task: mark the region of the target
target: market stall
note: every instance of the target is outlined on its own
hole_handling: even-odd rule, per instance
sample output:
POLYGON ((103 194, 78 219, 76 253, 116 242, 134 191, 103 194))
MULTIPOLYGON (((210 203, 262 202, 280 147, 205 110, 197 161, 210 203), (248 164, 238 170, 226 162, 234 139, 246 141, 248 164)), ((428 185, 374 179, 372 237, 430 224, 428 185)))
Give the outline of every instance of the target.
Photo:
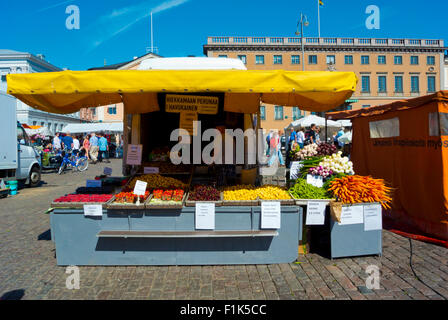
MULTIPOLYGON (((32 106, 52 112, 71 113, 82 107, 125 102, 123 172, 128 181, 116 181, 110 198, 104 196, 64 198, 53 203, 54 210, 51 214, 52 235, 56 245, 56 255, 60 265, 225 264, 283 263, 292 262, 297 256, 297 248, 302 232, 302 210, 287 190, 274 186, 259 186, 254 178, 252 185, 241 185, 244 175, 258 166, 248 161, 257 151, 256 145, 260 138, 244 142, 244 152, 232 154, 242 161, 226 165, 219 164, 219 147, 208 153, 215 161, 209 164, 203 156, 210 147, 211 137, 204 138, 211 129, 253 130, 260 128, 259 109, 260 102, 291 106, 301 105, 305 110, 323 111, 335 108, 351 96, 357 84, 354 73, 334 72, 310 72, 219 70, 157 71, 126 70, 118 71, 61 72, 45 74, 8 76, 8 92, 32 106), (180 167, 173 164, 173 154, 181 155, 184 162, 180 167), (173 129, 183 128, 186 135, 172 137, 173 129), (171 152, 181 141, 184 148, 171 152), (192 139, 191 143, 183 143, 184 136, 192 139)), ((227 142, 228 136, 223 134, 222 139, 227 142)))

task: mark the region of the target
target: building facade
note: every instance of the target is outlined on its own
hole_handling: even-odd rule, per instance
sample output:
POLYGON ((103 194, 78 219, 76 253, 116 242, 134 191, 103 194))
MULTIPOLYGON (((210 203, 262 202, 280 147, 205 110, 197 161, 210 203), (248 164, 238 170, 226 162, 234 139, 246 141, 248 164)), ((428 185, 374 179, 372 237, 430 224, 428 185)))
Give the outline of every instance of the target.
MULTIPOLYGON (((303 67, 305 71, 346 71, 355 72, 358 78, 357 88, 352 97, 342 106, 337 109, 356 109, 385 104, 398 100, 429 94, 446 87, 444 55, 445 50, 443 40, 411 39, 332 38, 304 38, 304 51, 302 52, 301 38, 295 37, 208 37, 207 44, 203 47, 205 56, 212 57, 238 58, 244 62, 249 70, 271 70, 280 69, 294 71, 302 71, 303 67)), ((298 107, 288 107, 268 105, 262 105, 260 110, 263 128, 267 129, 282 130, 291 122, 309 114, 298 107)))
MULTIPOLYGON (((0 91, 6 93, 7 87, 6 74, 22 73, 49 72, 62 71, 62 70, 46 61, 44 55, 34 55, 29 53, 0 49, 0 91)), ((49 128, 54 133, 61 130, 66 125, 70 123, 80 123, 80 118, 79 113, 68 115, 53 114, 35 109, 16 99, 17 103, 17 118, 21 123, 33 126, 44 126, 49 128)))
MULTIPOLYGON (((97 107, 85 108, 80 110, 81 119, 88 121, 99 122, 123 122, 124 114, 124 107, 123 103, 97 107)), ((90 70, 136 70, 142 61, 153 58, 160 58, 160 56, 151 52, 140 57, 134 57, 133 60, 122 63, 89 69, 90 70)))

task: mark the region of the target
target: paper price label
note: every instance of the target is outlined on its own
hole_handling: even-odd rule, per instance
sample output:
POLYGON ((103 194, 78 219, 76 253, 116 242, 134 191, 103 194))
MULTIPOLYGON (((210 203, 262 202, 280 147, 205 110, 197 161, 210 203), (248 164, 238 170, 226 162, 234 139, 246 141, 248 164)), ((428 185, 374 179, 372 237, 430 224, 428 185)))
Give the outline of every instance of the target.
POLYGON ((84 216, 102 216, 103 212, 102 207, 102 205, 85 205, 83 206, 84 210, 84 216))
POLYGON ((263 201, 261 204, 261 228, 264 229, 280 229, 281 225, 281 207, 280 202, 276 201, 263 201))
POLYGON ((131 165, 141 165, 142 157, 142 145, 128 145, 127 156, 126 160, 126 164, 131 165))
POLYGON ((293 162, 292 162, 290 170, 290 179, 297 179, 299 178, 299 174, 300 170, 303 166, 303 162, 301 161, 295 161, 293 162))
POLYGON ((159 172, 159 168, 157 167, 145 167, 144 170, 144 174, 158 174, 159 172))
POLYGON ((321 176, 317 176, 309 175, 308 173, 307 178, 307 183, 319 188, 323 186, 323 177, 321 176))
POLYGON ((341 222, 337 224, 341 225, 362 224, 363 224, 364 220, 363 205, 350 205, 348 206, 342 206, 341 217, 341 222))
POLYGON ((380 204, 367 204, 369 205, 364 205, 364 231, 381 230, 382 230, 382 209, 380 204))
POLYGON ((113 171, 112 169, 113 168, 105 167, 103 172, 105 176, 106 175, 111 175, 113 171))
POLYGON ((90 188, 94 188, 101 187, 102 185, 102 181, 100 180, 87 180, 86 183, 86 187, 90 188))
POLYGON ((215 204, 213 203, 196 203, 195 218, 195 229, 200 230, 214 230, 215 228, 215 204))
POLYGON ((136 195, 139 195, 144 196, 146 191, 147 183, 148 182, 142 182, 144 181, 137 180, 135 185, 133 193, 136 195))
POLYGON ((309 201, 307 204, 306 223, 306 225, 324 225, 325 221, 326 202, 313 201, 309 201))

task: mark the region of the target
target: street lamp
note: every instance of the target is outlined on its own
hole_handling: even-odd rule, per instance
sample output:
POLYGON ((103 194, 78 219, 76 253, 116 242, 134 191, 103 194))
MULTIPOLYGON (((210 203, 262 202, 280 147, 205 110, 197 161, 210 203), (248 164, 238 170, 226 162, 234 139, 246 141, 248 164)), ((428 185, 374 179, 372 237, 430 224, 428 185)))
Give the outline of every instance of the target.
POLYGON ((304 72, 305 68, 304 47, 304 34, 303 29, 304 25, 306 27, 310 26, 306 16, 301 13, 300 16, 300 20, 297 25, 297 30, 295 33, 298 37, 300 34, 301 39, 302 53, 302 69, 304 72), (299 30, 299 24, 300 26, 300 33, 299 30))

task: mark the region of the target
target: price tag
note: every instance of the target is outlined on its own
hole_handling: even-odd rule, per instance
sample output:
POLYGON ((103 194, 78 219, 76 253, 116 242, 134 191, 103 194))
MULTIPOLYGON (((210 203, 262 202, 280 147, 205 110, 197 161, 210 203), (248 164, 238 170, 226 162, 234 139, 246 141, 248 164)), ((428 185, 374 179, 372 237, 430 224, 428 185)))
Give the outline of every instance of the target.
POLYGON ((146 191, 147 183, 148 182, 142 182, 144 181, 137 180, 135 185, 133 193, 136 195, 139 195, 144 196, 146 191))
POLYGON ((103 214, 102 205, 84 205, 84 216, 102 216, 103 214))
POLYGON ((308 174, 307 177, 307 183, 319 188, 323 186, 323 177, 321 176, 315 176, 308 174))
POLYGON ((131 165, 141 165, 142 157, 142 145, 128 145, 127 156, 126 160, 126 164, 131 165))
POLYGON ((290 170, 290 179, 297 179, 299 178, 299 174, 300 170, 303 166, 303 162, 301 161, 295 161, 293 162, 292 162, 290 170))
POLYGON ((105 167, 104 170, 104 175, 111 175, 113 170, 111 169, 113 168, 105 167))
POLYGON ((101 187, 102 185, 102 181, 100 180, 87 180, 86 183, 86 187, 91 188, 89 187, 94 188, 101 187))
POLYGON ((320 201, 308 201, 307 206, 306 221, 306 225, 324 225, 325 221, 325 216, 326 202, 320 201))
POLYGON ((349 205, 347 206, 342 206, 341 218, 341 222, 337 224, 341 225, 362 224, 363 224, 364 220, 363 205, 349 205))
POLYGON ((382 212, 381 205, 379 204, 367 204, 369 205, 364 205, 364 231, 378 230, 382 230, 382 212))
POLYGON ((264 229, 280 229, 281 223, 281 207, 280 202, 276 201, 262 201, 261 206, 261 228, 264 229))
POLYGON ((196 203, 195 218, 195 229, 202 230, 214 230, 215 228, 215 204, 213 203, 204 203, 198 202, 200 203, 196 203))
POLYGON ((159 168, 157 167, 145 167, 144 170, 144 174, 158 174, 159 172, 159 168))

